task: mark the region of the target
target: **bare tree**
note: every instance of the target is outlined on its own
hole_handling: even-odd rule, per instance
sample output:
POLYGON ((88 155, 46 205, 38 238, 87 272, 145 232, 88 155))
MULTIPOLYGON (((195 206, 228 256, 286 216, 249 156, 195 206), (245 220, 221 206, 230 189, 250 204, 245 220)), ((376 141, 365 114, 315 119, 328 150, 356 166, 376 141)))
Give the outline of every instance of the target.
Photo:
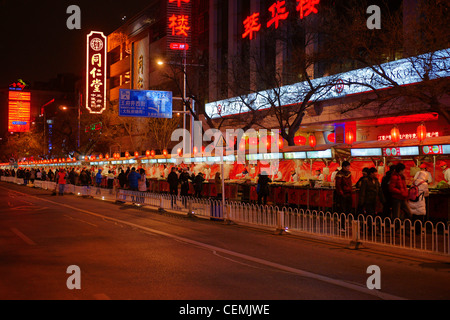
MULTIPOLYGON (((330 10, 327 14, 333 22, 337 20, 339 24, 324 30, 328 43, 339 58, 335 66, 349 66, 360 69, 359 76, 341 80, 346 88, 357 88, 368 93, 357 102, 343 108, 341 112, 346 113, 376 103, 379 112, 384 113, 388 110, 391 114, 409 112, 435 112, 450 124, 450 107, 449 103, 450 89, 450 51, 449 47, 450 31, 449 4, 443 1, 434 0, 430 1, 420 1, 416 8, 395 8, 391 12, 387 1, 383 7, 382 14, 382 29, 368 29, 365 22, 367 15, 363 6, 355 6, 353 1, 347 1, 338 13, 344 15, 346 19, 340 19, 335 11, 330 10), (340 32, 334 32, 338 25, 340 32), (405 85, 413 82, 415 85, 405 85)), ((332 71, 348 71, 336 69, 332 71)))

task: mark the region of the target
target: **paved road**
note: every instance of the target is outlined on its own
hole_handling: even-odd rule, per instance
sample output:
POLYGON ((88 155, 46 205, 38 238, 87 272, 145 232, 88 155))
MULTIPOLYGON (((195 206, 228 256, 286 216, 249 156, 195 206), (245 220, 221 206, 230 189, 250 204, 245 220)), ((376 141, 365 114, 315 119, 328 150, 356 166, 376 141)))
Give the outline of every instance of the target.
POLYGON ((160 300, 308 300, 325 299, 329 300, 388 299, 450 299, 450 264, 434 259, 408 256, 366 249, 351 250, 342 245, 290 235, 275 235, 271 232, 168 213, 159 213, 128 205, 120 205, 104 201, 73 196, 53 196, 47 191, 0 182, 0 299, 76 299, 99 300, 107 299, 160 300), (367 268, 372 265, 379 265, 381 289, 369 290, 366 285, 368 277, 367 268), (67 267, 79 266, 81 289, 68 290, 67 279, 77 274, 67 273, 67 267))

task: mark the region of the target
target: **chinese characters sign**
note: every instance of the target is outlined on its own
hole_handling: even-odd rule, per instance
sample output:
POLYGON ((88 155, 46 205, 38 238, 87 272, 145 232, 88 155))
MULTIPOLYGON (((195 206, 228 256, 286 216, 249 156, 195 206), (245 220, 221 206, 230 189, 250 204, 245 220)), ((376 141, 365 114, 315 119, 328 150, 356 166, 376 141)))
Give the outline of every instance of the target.
POLYGON ((27 92, 19 91, 9 91, 9 97, 8 130, 10 132, 30 132, 30 115, 31 97, 31 93, 27 92))
POLYGON ((133 43, 133 80, 132 89, 144 90, 149 89, 149 37, 147 36, 138 41, 133 43))
POLYGON ((167 0, 167 41, 169 52, 175 50, 188 50, 190 46, 191 41, 192 23, 192 7, 191 0, 167 0))
MULTIPOLYGON (((278 29, 282 20, 286 20, 290 13, 286 6, 286 1, 275 1, 269 8, 270 17, 266 24, 267 29, 272 27, 278 29)), ((255 12, 246 18, 243 23, 244 31, 241 38, 246 38, 248 37, 251 41, 255 36, 255 35, 262 27, 260 19, 260 12, 255 12)), ((297 5, 295 10, 300 19, 303 19, 312 14, 317 14, 318 12, 317 6, 318 6, 321 0, 296 0, 297 5)))
POLYGON ((106 62, 107 52, 106 54, 107 47, 106 38, 102 32, 98 32, 92 31, 87 37, 87 53, 86 76, 86 107, 90 113, 97 114, 101 114, 106 108, 106 62))
POLYGON ((164 91, 154 91, 136 90, 120 89, 119 108, 119 116, 124 117, 141 117, 164 118, 172 118, 172 100, 173 102, 172 92, 164 91))
MULTIPOLYGON (((409 133, 405 134, 400 134, 400 136, 399 136, 401 140, 406 140, 415 139, 417 138, 417 134, 415 133, 409 133)), ((391 140, 391 135, 381 135, 377 137, 378 142, 379 141, 382 141, 391 140)), ((435 137, 439 137, 439 132, 427 132, 426 137, 429 138, 435 137)))

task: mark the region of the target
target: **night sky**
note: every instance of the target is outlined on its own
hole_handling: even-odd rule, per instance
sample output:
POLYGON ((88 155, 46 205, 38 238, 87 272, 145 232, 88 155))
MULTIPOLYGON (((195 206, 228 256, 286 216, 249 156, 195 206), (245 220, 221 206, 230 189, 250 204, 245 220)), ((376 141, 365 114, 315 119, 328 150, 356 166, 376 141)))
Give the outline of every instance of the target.
POLYGON ((85 37, 91 30, 102 31, 107 35, 122 25, 122 16, 131 17, 143 9, 148 5, 149 0, 114 1, 108 0, 77 1, 55 0, 51 1, 11 0, 0 0, 0 59, 1 63, 0 88, 4 88, 19 78, 31 84, 35 81, 47 81, 55 77, 60 73, 73 73, 82 75, 85 58, 85 37), (66 22, 70 15, 65 12, 70 5, 78 5, 81 10, 81 30, 69 30, 66 26, 66 22))

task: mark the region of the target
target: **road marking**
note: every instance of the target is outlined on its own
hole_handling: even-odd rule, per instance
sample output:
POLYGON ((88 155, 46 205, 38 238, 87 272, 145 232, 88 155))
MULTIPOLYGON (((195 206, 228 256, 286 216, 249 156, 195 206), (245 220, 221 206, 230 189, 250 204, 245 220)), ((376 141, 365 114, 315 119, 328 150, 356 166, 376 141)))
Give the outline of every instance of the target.
MULTIPOLYGON (((379 290, 371 290, 366 287, 340 280, 335 279, 303 270, 287 266, 259 258, 236 252, 193 240, 146 227, 122 220, 106 216, 100 214, 61 203, 56 202, 46 199, 36 197, 31 195, 26 195, 28 196, 57 205, 65 207, 76 211, 107 220, 120 223, 139 229, 183 242, 189 244, 210 250, 213 252, 219 252, 231 256, 263 265, 298 275, 304 277, 327 283, 372 296, 385 300, 406 300, 405 298, 382 292, 379 290)), ((13 192, 22 193, 17 191, 13 192)))
POLYGON ((30 245, 37 245, 37 244, 21 232, 18 229, 14 228, 10 228, 13 233, 14 233, 19 237, 25 242, 30 245))
POLYGON ((65 214, 64 216, 72 220, 73 220, 85 223, 92 226, 97 227, 98 227, 97 225, 86 221, 81 219, 74 218, 70 216, 65 214))
POLYGON ((105 294, 103 293, 98 293, 100 294, 95 294, 93 295, 94 299, 99 300, 111 300, 111 298, 105 294))

